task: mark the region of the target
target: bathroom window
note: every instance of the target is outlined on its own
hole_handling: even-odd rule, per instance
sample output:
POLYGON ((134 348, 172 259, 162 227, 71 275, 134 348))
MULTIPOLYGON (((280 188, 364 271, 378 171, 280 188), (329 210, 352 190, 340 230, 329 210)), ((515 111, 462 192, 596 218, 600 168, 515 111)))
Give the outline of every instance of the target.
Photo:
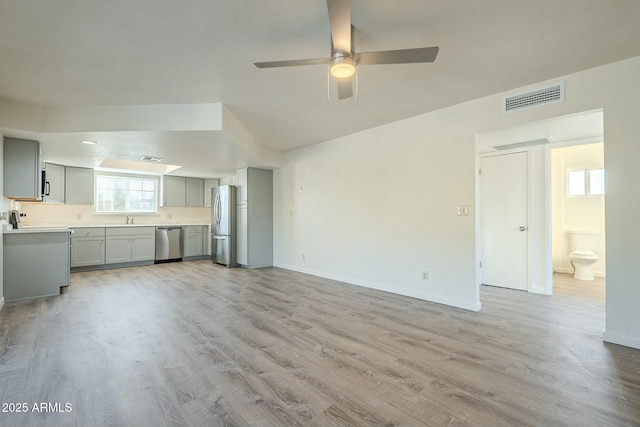
POLYGON ((134 175, 96 174, 97 198, 96 211, 100 213, 157 213, 158 187, 158 179, 152 176, 134 175))
POLYGON ((567 193, 569 197, 594 196, 604 194, 605 187, 604 178, 604 169, 591 169, 569 170, 567 176, 567 193))

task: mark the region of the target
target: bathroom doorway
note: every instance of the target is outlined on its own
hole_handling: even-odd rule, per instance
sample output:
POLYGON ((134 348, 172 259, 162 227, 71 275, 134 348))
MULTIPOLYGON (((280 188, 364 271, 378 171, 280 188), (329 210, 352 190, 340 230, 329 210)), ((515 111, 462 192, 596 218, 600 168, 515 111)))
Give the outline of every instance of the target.
MULTIPOLYGON (((572 160, 581 159, 580 149, 604 151, 604 110, 595 110, 550 119, 522 124, 515 127, 500 129, 476 135, 477 160, 479 166, 483 157, 501 152, 505 154, 519 149, 528 151, 530 156, 529 221, 528 293, 554 294, 554 275, 566 275, 573 280, 573 270, 569 256, 570 249, 567 231, 582 230, 602 232, 598 253, 602 255, 594 265, 596 276, 600 278, 606 274, 605 268, 606 262, 604 227, 604 195, 586 194, 582 200, 582 206, 573 206, 581 200, 560 201, 560 197, 567 198, 565 187, 568 183, 564 175, 568 169, 584 168, 584 173, 603 174, 603 160, 601 156, 599 162, 581 163, 586 166, 575 166, 572 160), (601 206, 597 227, 588 216, 595 210, 587 207, 588 203, 601 206), (575 215, 569 219, 563 217, 561 213, 573 210, 575 215), (561 158, 562 163, 552 162, 552 156, 561 158), (553 170, 559 165, 563 172, 553 170)), ((481 178, 478 174, 477 185, 479 216, 477 223, 477 234, 478 286, 482 279, 482 246, 484 239, 481 232, 482 210, 481 178)))
MULTIPOLYGON (((579 268, 586 269, 589 274, 601 279, 593 286, 603 286, 606 275, 605 214, 604 196, 605 191, 604 178, 604 141, 593 143, 563 146, 551 149, 551 191, 552 221, 552 265, 554 274, 574 275, 576 264, 569 255, 572 250, 595 251, 597 260, 579 268), (594 247, 571 247, 570 233, 589 237, 583 240, 588 245, 593 242, 594 247)), ((580 280, 584 286, 588 287, 590 281, 580 280)))

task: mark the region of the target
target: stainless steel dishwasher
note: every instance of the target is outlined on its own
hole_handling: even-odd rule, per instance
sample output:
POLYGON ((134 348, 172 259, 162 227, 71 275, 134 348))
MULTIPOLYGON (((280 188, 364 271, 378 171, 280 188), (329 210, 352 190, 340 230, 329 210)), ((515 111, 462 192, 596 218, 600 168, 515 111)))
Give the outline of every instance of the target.
POLYGON ((156 227, 155 238, 155 262, 181 261, 183 256, 183 228, 180 226, 164 226, 162 227, 156 227))

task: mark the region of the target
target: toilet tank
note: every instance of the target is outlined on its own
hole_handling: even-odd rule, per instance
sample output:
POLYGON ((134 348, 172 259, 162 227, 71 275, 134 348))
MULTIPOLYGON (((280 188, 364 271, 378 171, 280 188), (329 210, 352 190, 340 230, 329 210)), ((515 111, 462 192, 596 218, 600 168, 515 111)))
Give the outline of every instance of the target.
POLYGON ((587 231, 570 231, 568 232, 570 240, 571 251, 588 251, 598 253, 599 244, 601 233, 597 232, 587 231))

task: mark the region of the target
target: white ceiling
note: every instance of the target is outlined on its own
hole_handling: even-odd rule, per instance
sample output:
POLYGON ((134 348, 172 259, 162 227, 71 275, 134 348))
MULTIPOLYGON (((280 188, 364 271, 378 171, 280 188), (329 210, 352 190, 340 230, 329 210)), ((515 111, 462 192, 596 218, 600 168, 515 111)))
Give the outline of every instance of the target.
MULTIPOLYGON (((283 152, 484 96, 504 91, 640 54, 640 0, 395 0, 352 0, 356 52, 435 46, 441 47, 435 63, 359 67, 359 97, 337 102, 332 84, 332 100, 327 102, 327 71, 324 65, 260 70, 252 62, 327 57, 331 46, 325 0, 212 1, 208 0, 58 0, 0 0, 0 98, 6 101, 28 103, 51 107, 81 107, 85 106, 224 103, 262 147, 283 152)), ((63 163, 68 159, 91 166, 102 153, 129 158, 131 150, 163 158, 168 163, 185 165, 176 174, 219 176, 256 161, 222 131, 141 132, 60 133, 38 134, 46 159, 63 163), (79 138, 99 139, 99 153, 78 145, 79 138)), ((0 133, 19 137, 25 132, 0 127, 0 133)))

